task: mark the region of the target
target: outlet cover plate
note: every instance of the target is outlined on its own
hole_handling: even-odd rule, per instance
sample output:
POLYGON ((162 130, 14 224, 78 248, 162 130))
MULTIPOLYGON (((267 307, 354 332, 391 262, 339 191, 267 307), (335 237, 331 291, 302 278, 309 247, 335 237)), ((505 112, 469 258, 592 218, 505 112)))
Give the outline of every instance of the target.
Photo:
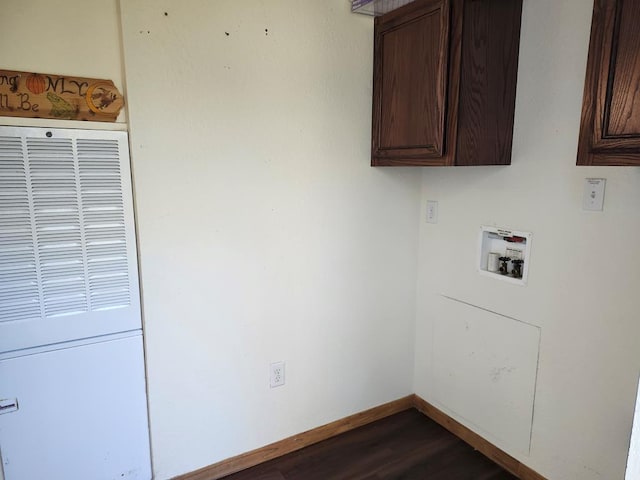
POLYGON ((437 224, 438 222, 438 202, 436 201, 428 200, 426 207, 426 223, 437 224))
POLYGON ((603 209, 606 179, 602 178, 586 178, 585 180, 583 196, 583 210, 590 211, 602 211, 603 209))
POLYGON ((275 362, 270 365, 270 387, 273 388, 285 385, 285 366, 284 362, 280 361, 281 362, 275 362))

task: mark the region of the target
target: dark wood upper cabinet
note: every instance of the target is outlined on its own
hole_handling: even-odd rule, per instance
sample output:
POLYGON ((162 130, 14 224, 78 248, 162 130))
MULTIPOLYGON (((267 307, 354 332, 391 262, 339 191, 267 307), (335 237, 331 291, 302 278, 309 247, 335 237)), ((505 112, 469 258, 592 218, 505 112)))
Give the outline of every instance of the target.
POLYGON ((522 0, 418 0, 375 19, 372 166, 418 165, 423 166, 476 165, 510 165, 518 59, 522 0))
POLYGON ((577 165, 633 165, 640 166, 640 30, 637 23, 640 18, 640 0, 595 0, 582 112, 577 165))

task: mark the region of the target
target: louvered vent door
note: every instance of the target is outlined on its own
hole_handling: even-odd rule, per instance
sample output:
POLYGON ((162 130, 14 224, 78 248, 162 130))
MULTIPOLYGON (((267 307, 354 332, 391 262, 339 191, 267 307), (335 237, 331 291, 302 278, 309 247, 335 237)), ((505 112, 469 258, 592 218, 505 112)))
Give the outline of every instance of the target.
POLYGON ((141 328, 133 211, 127 139, 126 132, 116 132, 0 127, 0 353, 9 351, 133 330, 141 328))

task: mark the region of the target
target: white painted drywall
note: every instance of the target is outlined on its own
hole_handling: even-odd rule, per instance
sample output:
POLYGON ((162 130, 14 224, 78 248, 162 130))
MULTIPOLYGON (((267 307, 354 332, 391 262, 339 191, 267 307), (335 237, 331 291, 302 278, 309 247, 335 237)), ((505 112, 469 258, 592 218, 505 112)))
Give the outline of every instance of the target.
POLYGON ((346 0, 161 1, 125 0, 121 1, 145 319, 152 442, 155 478, 162 480, 233 456, 362 410, 412 393, 413 341, 420 177, 418 169, 375 169, 369 168, 372 79, 372 18, 350 14, 346 0), (269 389, 269 362, 286 361, 286 386, 269 389))
MULTIPOLYGON (((640 234, 640 168, 576 167, 575 162, 592 8, 592 2, 581 0, 540 0, 524 2, 512 166, 424 170, 422 182, 422 211, 424 216, 427 199, 439 201, 439 224, 421 224, 416 341, 415 391, 426 399, 435 401, 431 343, 435 311, 433 295, 444 294, 541 327, 541 346, 530 455, 524 455, 511 445, 498 442, 503 448, 551 480, 622 480, 624 476, 640 361, 638 349, 640 335, 638 281, 640 254, 634 245, 640 234), (528 287, 515 286, 477 274, 477 250, 479 226, 485 224, 533 232, 528 287), (586 177, 607 178, 604 212, 584 212, 581 208, 583 182, 586 177)), ((449 406, 436 402, 440 407, 455 414, 449 406)))

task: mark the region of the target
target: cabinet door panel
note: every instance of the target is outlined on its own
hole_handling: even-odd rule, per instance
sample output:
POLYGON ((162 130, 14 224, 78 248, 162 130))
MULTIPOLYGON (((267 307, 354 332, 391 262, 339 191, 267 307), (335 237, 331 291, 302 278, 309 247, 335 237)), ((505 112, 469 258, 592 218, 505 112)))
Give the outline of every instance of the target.
POLYGON ((0 447, 6 480, 114 480, 147 480, 151 479, 143 351, 141 335, 0 360, 0 398, 17 399, 18 410, 0 415, 0 447))
POLYGON ((443 156, 445 147, 445 120, 449 41, 449 1, 435 1, 417 2, 419 7, 399 17, 386 16, 384 22, 378 20, 376 24, 376 49, 374 73, 374 112, 373 158, 382 162, 387 158, 439 158, 443 156))
POLYGON ((383 60, 385 67, 382 73, 382 117, 380 135, 380 149, 392 148, 399 145, 412 145, 432 150, 441 155, 442 143, 442 108, 428 108, 438 96, 439 57, 437 49, 432 45, 439 45, 439 17, 435 11, 402 27, 389 31, 383 35, 383 60), (401 53, 411 51, 416 61, 412 61, 401 53))
POLYGON ((456 165, 510 165, 511 158, 515 105, 522 3, 511 0, 464 1, 464 15, 463 44, 460 74, 460 90, 456 160, 456 165))
POLYGON ((610 85, 607 92, 605 104, 608 119, 603 136, 609 138, 631 136, 640 137, 640 79, 640 31, 637 27, 637 21, 640 17, 640 2, 628 1, 623 1, 618 3, 616 23, 612 44, 611 55, 613 59, 610 85))
POLYGON ((637 28, 637 20, 640 16, 640 0, 595 0, 585 87, 578 155, 578 165, 640 165, 640 32, 637 28))

